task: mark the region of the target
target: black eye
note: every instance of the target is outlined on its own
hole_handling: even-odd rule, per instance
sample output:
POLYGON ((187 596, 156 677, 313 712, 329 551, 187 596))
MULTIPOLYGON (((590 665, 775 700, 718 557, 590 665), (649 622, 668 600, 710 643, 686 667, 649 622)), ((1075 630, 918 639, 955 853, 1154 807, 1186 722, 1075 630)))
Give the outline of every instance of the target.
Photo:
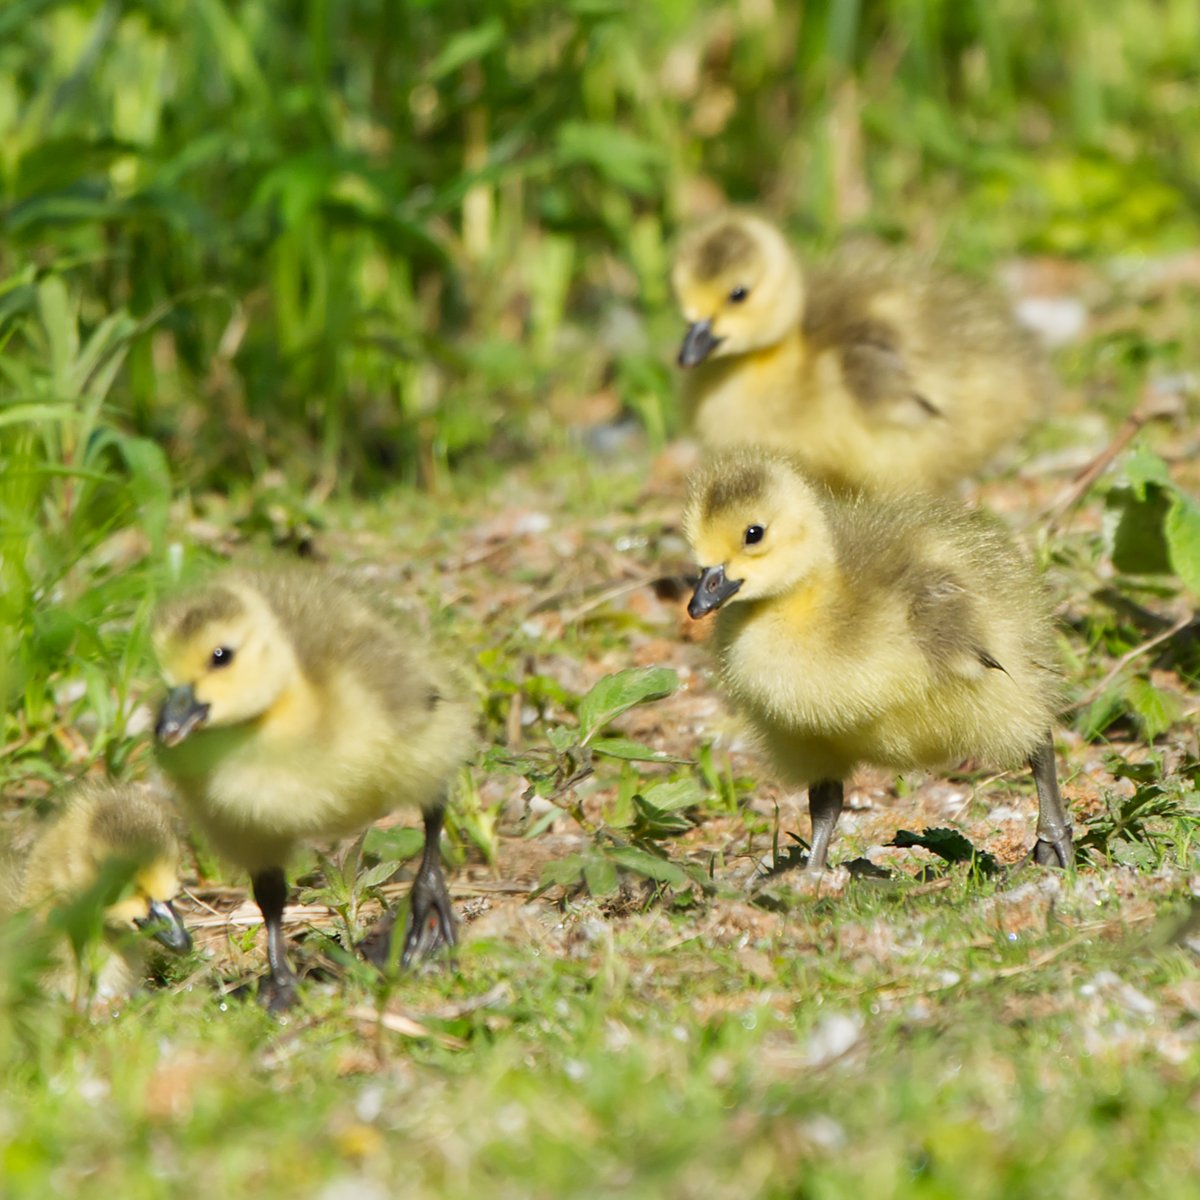
POLYGON ((234 649, 224 646, 218 646, 212 652, 210 656, 210 665, 213 669, 227 667, 233 660, 235 653, 234 649))
POLYGON ((745 300, 748 294, 748 289, 743 286, 737 286, 729 294, 728 299, 734 303, 739 303, 745 300))
POLYGON ((744 545, 753 545, 759 543, 763 539, 765 531, 763 526, 755 524, 746 528, 744 535, 744 545))

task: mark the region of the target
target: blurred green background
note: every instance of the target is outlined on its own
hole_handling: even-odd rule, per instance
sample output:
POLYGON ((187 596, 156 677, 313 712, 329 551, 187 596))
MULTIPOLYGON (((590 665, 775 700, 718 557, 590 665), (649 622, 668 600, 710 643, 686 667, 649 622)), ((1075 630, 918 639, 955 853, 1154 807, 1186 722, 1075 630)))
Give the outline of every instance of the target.
POLYGON ((345 486, 425 477, 452 458, 495 440, 538 439, 546 415, 609 383, 659 436, 673 421, 667 350, 677 331, 664 307, 668 242, 682 217, 720 197, 759 203, 817 242, 850 225, 947 246, 952 257, 980 267, 1015 251, 1125 255, 1192 243, 1198 185, 1185 164, 1200 161, 1200 8, 1189 0, 1119 0, 1100 9, 1081 0, 844 0, 828 3, 579 0, 573 3, 237 2, 214 0, 70 3, 24 0, 0 13, 0 143, 4 148, 0 318, 11 401, 87 404, 103 393, 104 417, 123 433, 154 437, 187 484, 220 485, 274 463, 345 486))

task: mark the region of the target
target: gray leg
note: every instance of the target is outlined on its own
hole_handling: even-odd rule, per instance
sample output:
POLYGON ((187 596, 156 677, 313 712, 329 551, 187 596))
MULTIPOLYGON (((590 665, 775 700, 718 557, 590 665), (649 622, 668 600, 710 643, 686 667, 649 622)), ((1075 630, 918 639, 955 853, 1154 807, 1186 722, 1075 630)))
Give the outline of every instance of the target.
POLYGON ((1030 762, 1039 798, 1039 812, 1037 828, 1037 840, 1031 853, 1037 865, 1067 868, 1073 864, 1074 856, 1070 818, 1061 799, 1057 783, 1056 764, 1052 735, 1048 733, 1045 740, 1031 755, 1030 762))
POLYGON ((263 915, 268 937, 269 974, 261 981, 259 994, 260 1000, 272 1013, 280 1013, 291 1007, 297 999, 296 977, 287 958, 285 937, 282 925, 282 917, 288 893, 286 878, 282 868, 273 867, 252 875, 253 893, 263 915))
POLYGON ((818 874, 826 869, 828 850, 832 836, 843 807, 843 786, 841 780, 825 780, 809 785, 809 804, 812 827, 812 839, 807 871, 818 874))

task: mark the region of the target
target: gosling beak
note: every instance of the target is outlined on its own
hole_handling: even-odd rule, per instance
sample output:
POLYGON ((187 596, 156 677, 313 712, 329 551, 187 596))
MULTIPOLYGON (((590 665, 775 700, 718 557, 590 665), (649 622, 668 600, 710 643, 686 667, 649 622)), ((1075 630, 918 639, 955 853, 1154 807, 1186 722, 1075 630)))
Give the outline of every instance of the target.
POLYGON ((191 684, 184 684, 170 690, 160 711, 155 729, 156 738, 164 746, 173 747, 185 739, 195 728, 203 723, 208 716, 209 706, 198 702, 191 684))
POLYGON ((151 933, 154 938, 170 950, 181 953, 190 950, 192 943, 192 938, 172 902, 153 900, 149 906, 149 915, 144 918, 135 918, 135 924, 141 929, 151 933))
POLYGON ((711 320, 700 320, 690 325, 683 341, 677 360, 680 366, 685 368, 694 366, 704 361, 723 339, 713 336, 711 320))
POLYGON ((718 608, 742 586, 743 580, 731 580, 726 577, 724 565, 703 568, 688 607, 689 617, 697 619, 718 608))

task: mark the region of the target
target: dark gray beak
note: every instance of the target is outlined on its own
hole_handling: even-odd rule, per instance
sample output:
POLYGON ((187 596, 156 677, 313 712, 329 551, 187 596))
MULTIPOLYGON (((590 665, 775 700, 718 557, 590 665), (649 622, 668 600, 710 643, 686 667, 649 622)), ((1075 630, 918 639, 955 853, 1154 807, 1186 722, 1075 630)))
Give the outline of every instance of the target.
POLYGON ((155 729, 155 736, 162 745, 172 748, 183 740, 208 717, 209 705, 198 703, 191 684, 177 686, 170 690, 160 711, 155 729))
POLYGON ((689 617, 697 619, 718 608, 742 586, 742 580, 731 580, 726 577, 723 564, 703 569, 688 606, 689 617))
POLYGON ((139 928, 151 933, 154 938, 170 950, 181 953, 191 950, 192 938, 172 902, 155 900, 150 902, 148 918, 135 918, 135 923, 139 928))
POLYGON ((689 326, 680 350, 677 360, 680 366, 685 368, 694 366, 705 360, 722 340, 712 334, 711 320, 696 321, 689 326))

